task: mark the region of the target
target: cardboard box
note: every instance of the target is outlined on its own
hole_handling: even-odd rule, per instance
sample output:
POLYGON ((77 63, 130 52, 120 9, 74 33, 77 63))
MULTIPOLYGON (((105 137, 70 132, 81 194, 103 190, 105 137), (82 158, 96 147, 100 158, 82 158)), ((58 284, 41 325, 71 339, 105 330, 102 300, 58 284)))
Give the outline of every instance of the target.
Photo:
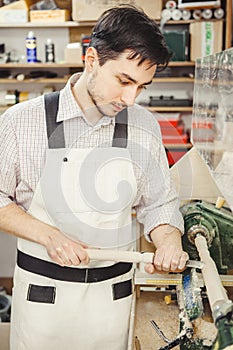
POLYGON ((72 10, 72 0, 56 0, 55 2, 58 8, 61 9, 66 9, 70 11, 71 14, 72 10))
POLYGON ((194 61, 199 58, 211 55, 218 52, 222 52, 223 25, 223 21, 213 21, 209 22, 205 21, 201 21, 199 22, 195 22, 190 24, 190 33, 191 37, 190 39, 191 43, 190 56, 190 61, 194 61))
POLYGON ((30 21, 33 22, 65 22, 69 20, 70 18, 70 13, 68 10, 64 9, 62 10, 31 10, 30 13, 30 21))
POLYGON ((64 58, 65 62, 69 63, 82 64, 83 64, 82 59, 82 47, 80 43, 70 43, 72 44, 68 44, 66 48, 65 47, 64 58))
POLYGON ((0 23, 27 23, 28 21, 28 11, 26 10, 17 9, 15 10, 4 10, 0 11, 0 23))
POLYGON ((10 323, 0 323, 0 350, 8 350, 10 349, 9 344, 9 339, 10 327, 10 323))
POLYGON ((150 17, 156 19, 160 19, 162 8, 162 0, 150 1, 152 0, 130 0, 132 1, 124 0, 72 0, 72 19, 79 22, 82 21, 96 21, 104 11, 115 6, 122 4, 132 4, 138 7, 143 9, 150 17))
POLYGON ((0 9, 0 23, 24 23, 28 22, 28 10, 26 4, 23 0, 19 0, 21 1, 17 1, 8 5, 2 6, 0 9))

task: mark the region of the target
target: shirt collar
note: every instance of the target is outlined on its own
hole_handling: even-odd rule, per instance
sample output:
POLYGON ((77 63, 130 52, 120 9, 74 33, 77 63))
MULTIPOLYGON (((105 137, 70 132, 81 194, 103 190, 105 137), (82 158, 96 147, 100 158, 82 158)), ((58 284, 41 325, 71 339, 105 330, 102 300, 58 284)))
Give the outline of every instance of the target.
POLYGON ((76 101, 72 92, 72 87, 79 78, 81 75, 81 73, 76 73, 70 77, 64 88, 60 91, 59 108, 57 115, 57 122, 68 120, 77 117, 82 117, 83 115, 81 109, 76 101))
MULTIPOLYGON (((59 108, 56 121, 58 122, 68 120, 74 118, 80 117, 86 120, 86 119, 72 92, 72 88, 77 81, 80 77, 82 73, 74 73, 69 79, 64 88, 60 91, 59 108)), ((98 125, 108 125, 110 124, 115 125, 115 118, 110 117, 106 116, 103 116, 97 124, 98 125)))

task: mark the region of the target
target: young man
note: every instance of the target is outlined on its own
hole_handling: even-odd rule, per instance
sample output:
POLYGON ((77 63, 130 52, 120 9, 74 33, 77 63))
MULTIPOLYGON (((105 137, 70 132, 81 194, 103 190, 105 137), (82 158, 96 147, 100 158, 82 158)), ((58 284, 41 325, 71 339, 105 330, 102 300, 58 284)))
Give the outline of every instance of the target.
POLYGON ((183 250, 181 242, 182 220, 179 210, 179 203, 169 175, 169 170, 158 124, 151 114, 135 103, 135 99, 146 86, 151 83, 157 68, 168 63, 170 55, 157 25, 142 12, 131 6, 122 6, 108 11, 103 14, 94 28, 90 45, 86 52, 84 72, 71 77, 64 89, 57 93, 37 98, 10 108, 1 119, 0 171, 0 229, 18 237, 17 263, 14 278, 11 336, 11 350, 51 350, 78 349, 93 350, 101 349, 122 350, 127 348, 128 332, 132 293, 133 268, 131 263, 114 263, 110 261, 89 261, 86 247, 106 249, 133 250, 135 240, 131 227, 131 209, 135 208, 138 221, 144 225, 145 235, 157 248, 153 264, 146 265, 146 272, 183 270, 188 256, 183 250))

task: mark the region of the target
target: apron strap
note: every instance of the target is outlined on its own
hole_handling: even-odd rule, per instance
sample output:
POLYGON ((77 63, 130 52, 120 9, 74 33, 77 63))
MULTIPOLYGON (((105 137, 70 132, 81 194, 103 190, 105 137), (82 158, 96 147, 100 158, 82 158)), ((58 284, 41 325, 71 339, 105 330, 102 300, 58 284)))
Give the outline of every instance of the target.
MULTIPOLYGON (((48 142, 49 148, 65 148, 65 140, 64 135, 63 122, 57 122, 56 120, 59 104, 59 91, 58 91, 47 94, 44 95, 45 107, 46 119, 48 142)), ((121 112, 117 114, 116 119, 114 133, 113 138, 112 147, 126 148, 128 139, 128 111, 125 107, 121 112)))
POLYGON ((47 130, 48 142, 49 148, 65 148, 65 142, 63 126, 63 122, 58 122, 56 121, 59 104, 59 91, 58 91, 50 93, 44 95, 45 106, 46 120, 47 130))
POLYGON ((114 147, 125 148, 127 147, 128 135, 128 112, 127 108, 126 108, 121 111, 121 112, 117 114, 116 119, 114 132, 112 146, 114 147))

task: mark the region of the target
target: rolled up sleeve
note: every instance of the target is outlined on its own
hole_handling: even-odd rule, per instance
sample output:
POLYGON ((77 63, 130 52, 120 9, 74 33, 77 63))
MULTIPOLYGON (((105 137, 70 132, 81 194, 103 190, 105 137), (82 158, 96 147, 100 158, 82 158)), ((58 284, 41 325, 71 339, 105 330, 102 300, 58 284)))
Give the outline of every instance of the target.
POLYGON ((9 116, 7 112, 0 117, 0 179, 0 207, 3 207, 13 202, 15 198, 16 187, 18 181, 17 179, 20 173, 19 169, 19 165, 17 151, 17 142, 15 132, 13 128, 10 115, 9 116))
POLYGON ((179 209, 180 202, 175 189, 170 173, 167 159, 164 147, 162 143, 158 142, 158 138, 152 141, 147 167, 147 168, 144 174, 143 184, 141 190, 141 196, 140 201, 136 208, 137 216, 138 221, 144 225, 144 233, 147 240, 150 240, 149 233, 155 228, 163 224, 168 224, 179 229, 182 234, 184 229, 183 224, 183 218, 179 209))

